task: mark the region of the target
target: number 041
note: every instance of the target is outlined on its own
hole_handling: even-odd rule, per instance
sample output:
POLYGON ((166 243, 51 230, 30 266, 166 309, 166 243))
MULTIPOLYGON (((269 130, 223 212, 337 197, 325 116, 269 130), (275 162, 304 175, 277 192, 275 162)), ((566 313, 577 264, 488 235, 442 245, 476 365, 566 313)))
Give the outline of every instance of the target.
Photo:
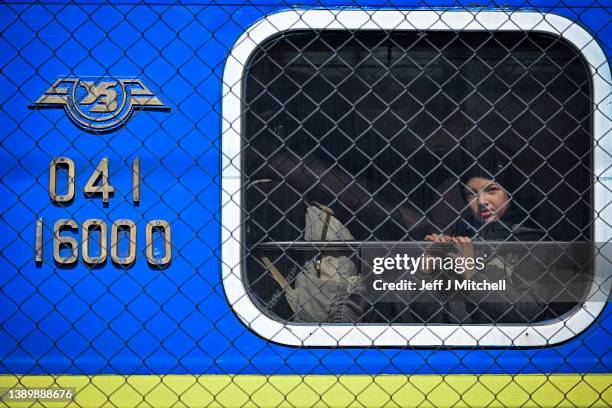
MULTIPOLYGON (((72 159, 65 157, 57 157, 51 161, 49 169, 49 195, 53 202, 60 203, 65 203, 73 200, 75 193, 75 165, 72 159), (68 175, 68 187, 65 194, 59 194, 57 191, 57 173, 60 168, 66 168, 68 175)), ((108 157, 104 157, 97 165, 87 182, 84 188, 84 192, 91 197, 100 195, 104 203, 108 203, 111 195, 116 189, 109 183, 109 161, 108 157)), ((132 163, 132 199, 135 204, 140 201, 140 160, 137 156, 132 163)))

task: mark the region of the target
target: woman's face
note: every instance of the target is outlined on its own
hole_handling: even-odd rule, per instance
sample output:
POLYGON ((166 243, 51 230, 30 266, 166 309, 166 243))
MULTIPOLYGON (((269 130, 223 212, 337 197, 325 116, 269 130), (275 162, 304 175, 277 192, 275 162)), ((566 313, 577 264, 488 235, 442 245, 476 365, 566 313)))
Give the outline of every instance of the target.
POLYGON ((479 177, 473 177, 467 181, 466 197, 470 210, 475 218, 482 220, 483 224, 501 220, 508 210, 510 199, 506 191, 498 184, 491 179, 479 177))

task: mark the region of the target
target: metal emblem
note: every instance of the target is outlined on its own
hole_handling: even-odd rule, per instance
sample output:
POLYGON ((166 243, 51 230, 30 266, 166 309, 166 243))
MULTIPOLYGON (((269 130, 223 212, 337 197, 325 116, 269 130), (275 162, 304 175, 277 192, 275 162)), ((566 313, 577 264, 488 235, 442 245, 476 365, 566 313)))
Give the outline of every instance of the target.
POLYGON ((29 108, 63 108, 74 123, 85 130, 95 132, 105 132, 114 130, 123 125, 128 121, 134 110, 169 110, 169 108, 138 79, 102 79, 95 81, 76 78, 60 78, 29 108))

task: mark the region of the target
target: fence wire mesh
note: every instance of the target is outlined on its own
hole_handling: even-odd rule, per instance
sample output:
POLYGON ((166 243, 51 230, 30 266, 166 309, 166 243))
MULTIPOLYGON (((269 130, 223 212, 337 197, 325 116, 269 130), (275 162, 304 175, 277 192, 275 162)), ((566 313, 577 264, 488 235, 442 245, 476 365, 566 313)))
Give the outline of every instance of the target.
POLYGON ((611 7, 606 2, 585 0, 576 4, 535 0, 479 4, 464 2, 244 2, 4 2, 0 7, 1 78, 0 205, 0 395, 3 406, 599 406, 612 406, 609 317, 612 153, 611 7))

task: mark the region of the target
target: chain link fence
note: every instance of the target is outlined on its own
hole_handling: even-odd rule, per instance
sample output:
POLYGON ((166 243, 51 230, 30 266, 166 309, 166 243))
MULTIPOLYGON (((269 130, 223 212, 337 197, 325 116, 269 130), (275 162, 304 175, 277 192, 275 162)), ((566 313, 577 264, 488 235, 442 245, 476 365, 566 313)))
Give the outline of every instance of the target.
POLYGON ((470 4, 463 2, 245 2, 6 2, 0 6, 2 136, 0 140, 0 254, 0 392, 3 406, 608 406, 612 404, 609 309, 612 178, 610 5, 589 0, 575 4, 536 0, 529 2, 470 4))

